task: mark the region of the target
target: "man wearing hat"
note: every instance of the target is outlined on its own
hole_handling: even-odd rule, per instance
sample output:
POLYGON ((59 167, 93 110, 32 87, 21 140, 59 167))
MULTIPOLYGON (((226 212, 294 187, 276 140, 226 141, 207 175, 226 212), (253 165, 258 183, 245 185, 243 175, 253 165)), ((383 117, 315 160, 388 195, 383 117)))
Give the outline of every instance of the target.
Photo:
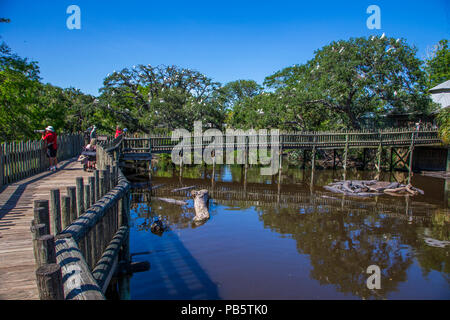
POLYGON ((56 156, 57 152, 57 136, 53 127, 52 126, 48 126, 42 134, 42 140, 46 141, 47 145, 47 157, 49 158, 50 162, 50 166, 49 170, 52 171, 56 171, 57 169, 57 160, 56 156))

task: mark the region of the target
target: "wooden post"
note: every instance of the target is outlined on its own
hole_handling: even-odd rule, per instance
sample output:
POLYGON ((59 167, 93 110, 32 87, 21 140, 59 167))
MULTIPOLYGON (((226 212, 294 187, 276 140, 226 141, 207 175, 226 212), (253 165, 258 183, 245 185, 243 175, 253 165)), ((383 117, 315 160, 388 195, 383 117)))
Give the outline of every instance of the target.
POLYGON ((55 263, 44 265, 36 269, 36 275, 37 283, 39 294, 40 300, 64 300, 64 294, 62 278, 61 267, 55 263))
POLYGON ((86 211, 91 207, 90 198, 90 186, 91 185, 87 184, 85 185, 84 186, 84 193, 83 191, 84 205, 85 211, 86 211))
POLYGON ((414 131, 411 136, 411 143, 409 149, 409 160, 408 177, 408 184, 412 183, 411 182, 412 164, 413 158, 414 142, 414 138, 416 133, 414 131))
POLYGON ((81 177, 77 177, 76 180, 76 201, 77 217, 81 216, 84 212, 84 187, 83 178, 81 177))
POLYGON ((69 225, 71 224, 71 214, 70 201, 71 201, 69 196, 61 196, 61 225, 62 229, 64 229, 69 225))
POLYGON ((54 236, 52 235, 45 235, 36 239, 36 247, 37 251, 36 256, 37 260, 36 261, 37 266, 39 267, 43 265, 52 263, 56 263, 56 256, 55 243, 54 236))
POLYGON ((111 174, 110 176, 111 167, 110 165, 106 165, 105 170, 105 187, 106 189, 105 194, 109 192, 111 189, 111 174))
POLYGON ((362 170, 364 170, 366 166, 366 156, 367 148, 363 148, 363 163, 362 170))
POLYGON ((344 173, 344 179, 345 181, 345 177, 347 168, 347 166, 348 150, 349 138, 348 134, 346 134, 346 139, 344 153, 344 161, 343 165, 344 173))
POLYGON ((113 165, 111 168, 112 176, 112 188, 115 188, 118 182, 118 167, 117 165, 113 165))
POLYGON ((391 147, 389 148, 390 152, 390 162, 389 166, 391 173, 393 169, 393 147, 391 147))
POLYGON ((307 154, 306 151, 307 153, 306 149, 303 149, 303 162, 302 169, 305 170, 306 166, 306 158, 307 160, 306 155, 307 154))
POLYGON ((312 151, 312 155, 311 162, 312 160, 311 166, 312 164, 311 173, 311 182, 310 187, 312 188, 314 184, 314 178, 315 168, 316 150, 316 146, 314 143, 312 151))
POLYGON ((95 202, 96 202, 101 198, 100 194, 99 179, 99 170, 95 170, 94 172, 95 188, 95 202))
POLYGON ((60 197, 60 193, 59 189, 51 189, 50 192, 50 227, 51 233, 55 235, 60 232, 61 232, 61 212, 60 197))
POLYGON ((95 178, 94 176, 90 176, 89 178, 88 176, 88 181, 90 188, 90 198, 89 203, 90 201, 90 206, 94 205, 96 201, 96 193, 95 178))
POLYGON ((99 185, 100 195, 99 199, 103 197, 106 193, 106 179, 107 177, 106 170, 100 170, 99 181, 99 185))
POLYGON ((70 199, 70 223, 73 223, 77 218, 77 206, 76 191, 76 187, 70 186, 68 187, 67 188, 67 194, 70 199))
POLYGON ((278 179, 278 193, 280 193, 281 187, 281 183, 282 167, 282 148, 280 148, 279 153, 279 162, 278 179))
POLYGON ((49 208, 49 201, 47 200, 35 200, 34 203, 34 215, 35 223, 38 224, 45 224, 48 228, 50 227, 49 208))
POLYGON ((90 259, 89 259, 91 263, 90 267, 92 271, 95 266, 99 257, 96 250, 97 250, 97 229, 95 225, 90 231, 88 236, 90 237, 90 251, 89 249, 90 255, 90 259))
POLYGON ((333 149, 333 170, 337 169, 336 168, 336 149, 333 149))
POLYGON ((380 137, 379 145, 377 151, 377 166, 376 164, 377 172, 380 173, 381 171, 381 166, 382 148, 382 135, 383 134, 379 133, 380 137))
POLYGON ((33 251, 35 259, 35 261, 38 261, 37 252, 38 254, 37 243, 37 239, 44 235, 48 234, 48 227, 44 224, 35 224, 33 219, 30 229, 32 236, 33 247, 33 251))

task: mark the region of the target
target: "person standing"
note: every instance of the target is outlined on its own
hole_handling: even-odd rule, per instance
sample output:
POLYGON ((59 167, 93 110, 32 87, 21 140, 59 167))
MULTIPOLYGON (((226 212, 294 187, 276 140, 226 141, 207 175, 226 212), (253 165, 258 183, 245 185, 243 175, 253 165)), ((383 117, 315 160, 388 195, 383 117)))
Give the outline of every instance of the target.
POLYGON ((120 135, 124 133, 123 132, 121 128, 119 128, 121 127, 117 125, 116 128, 115 138, 116 138, 120 135))
POLYGON ((93 140, 97 138, 96 130, 96 126, 94 124, 92 128, 90 131, 90 145, 95 144, 95 141, 97 140, 93 140))
POLYGON ((52 171, 57 171, 57 157, 56 159, 58 145, 57 147, 57 136, 53 127, 52 126, 48 126, 42 134, 42 140, 46 141, 47 152, 46 154, 50 161, 50 166, 49 170, 52 171))

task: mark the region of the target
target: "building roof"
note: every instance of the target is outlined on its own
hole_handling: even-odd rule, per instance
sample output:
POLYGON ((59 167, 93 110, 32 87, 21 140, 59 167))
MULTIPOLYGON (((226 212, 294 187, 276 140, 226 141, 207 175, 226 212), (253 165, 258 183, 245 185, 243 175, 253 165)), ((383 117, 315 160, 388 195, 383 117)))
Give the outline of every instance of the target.
POLYGON ((450 91, 450 80, 448 80, 430 89, 429 91, 432 93, 444 91, 450 91))
POLYGON ((431 93, 431 97, 432 101, 440 105, 442 109, 450 106, 450 80, 448 80, 430 89, 429 92, 431 93))

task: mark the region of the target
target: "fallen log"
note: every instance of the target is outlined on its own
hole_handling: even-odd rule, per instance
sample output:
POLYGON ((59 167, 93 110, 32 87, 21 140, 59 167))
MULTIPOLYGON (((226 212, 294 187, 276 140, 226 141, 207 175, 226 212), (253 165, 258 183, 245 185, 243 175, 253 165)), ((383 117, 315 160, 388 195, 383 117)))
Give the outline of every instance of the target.
POLYGON ((204 189, 199 191, 195 190, 194 189, 191 193, 194 199, 194 202, 195 216, 193 220, 195 222, 199 222, 207 220, 210 216, 209 214, 208 207, 209 199, 208 190, 204 189))

